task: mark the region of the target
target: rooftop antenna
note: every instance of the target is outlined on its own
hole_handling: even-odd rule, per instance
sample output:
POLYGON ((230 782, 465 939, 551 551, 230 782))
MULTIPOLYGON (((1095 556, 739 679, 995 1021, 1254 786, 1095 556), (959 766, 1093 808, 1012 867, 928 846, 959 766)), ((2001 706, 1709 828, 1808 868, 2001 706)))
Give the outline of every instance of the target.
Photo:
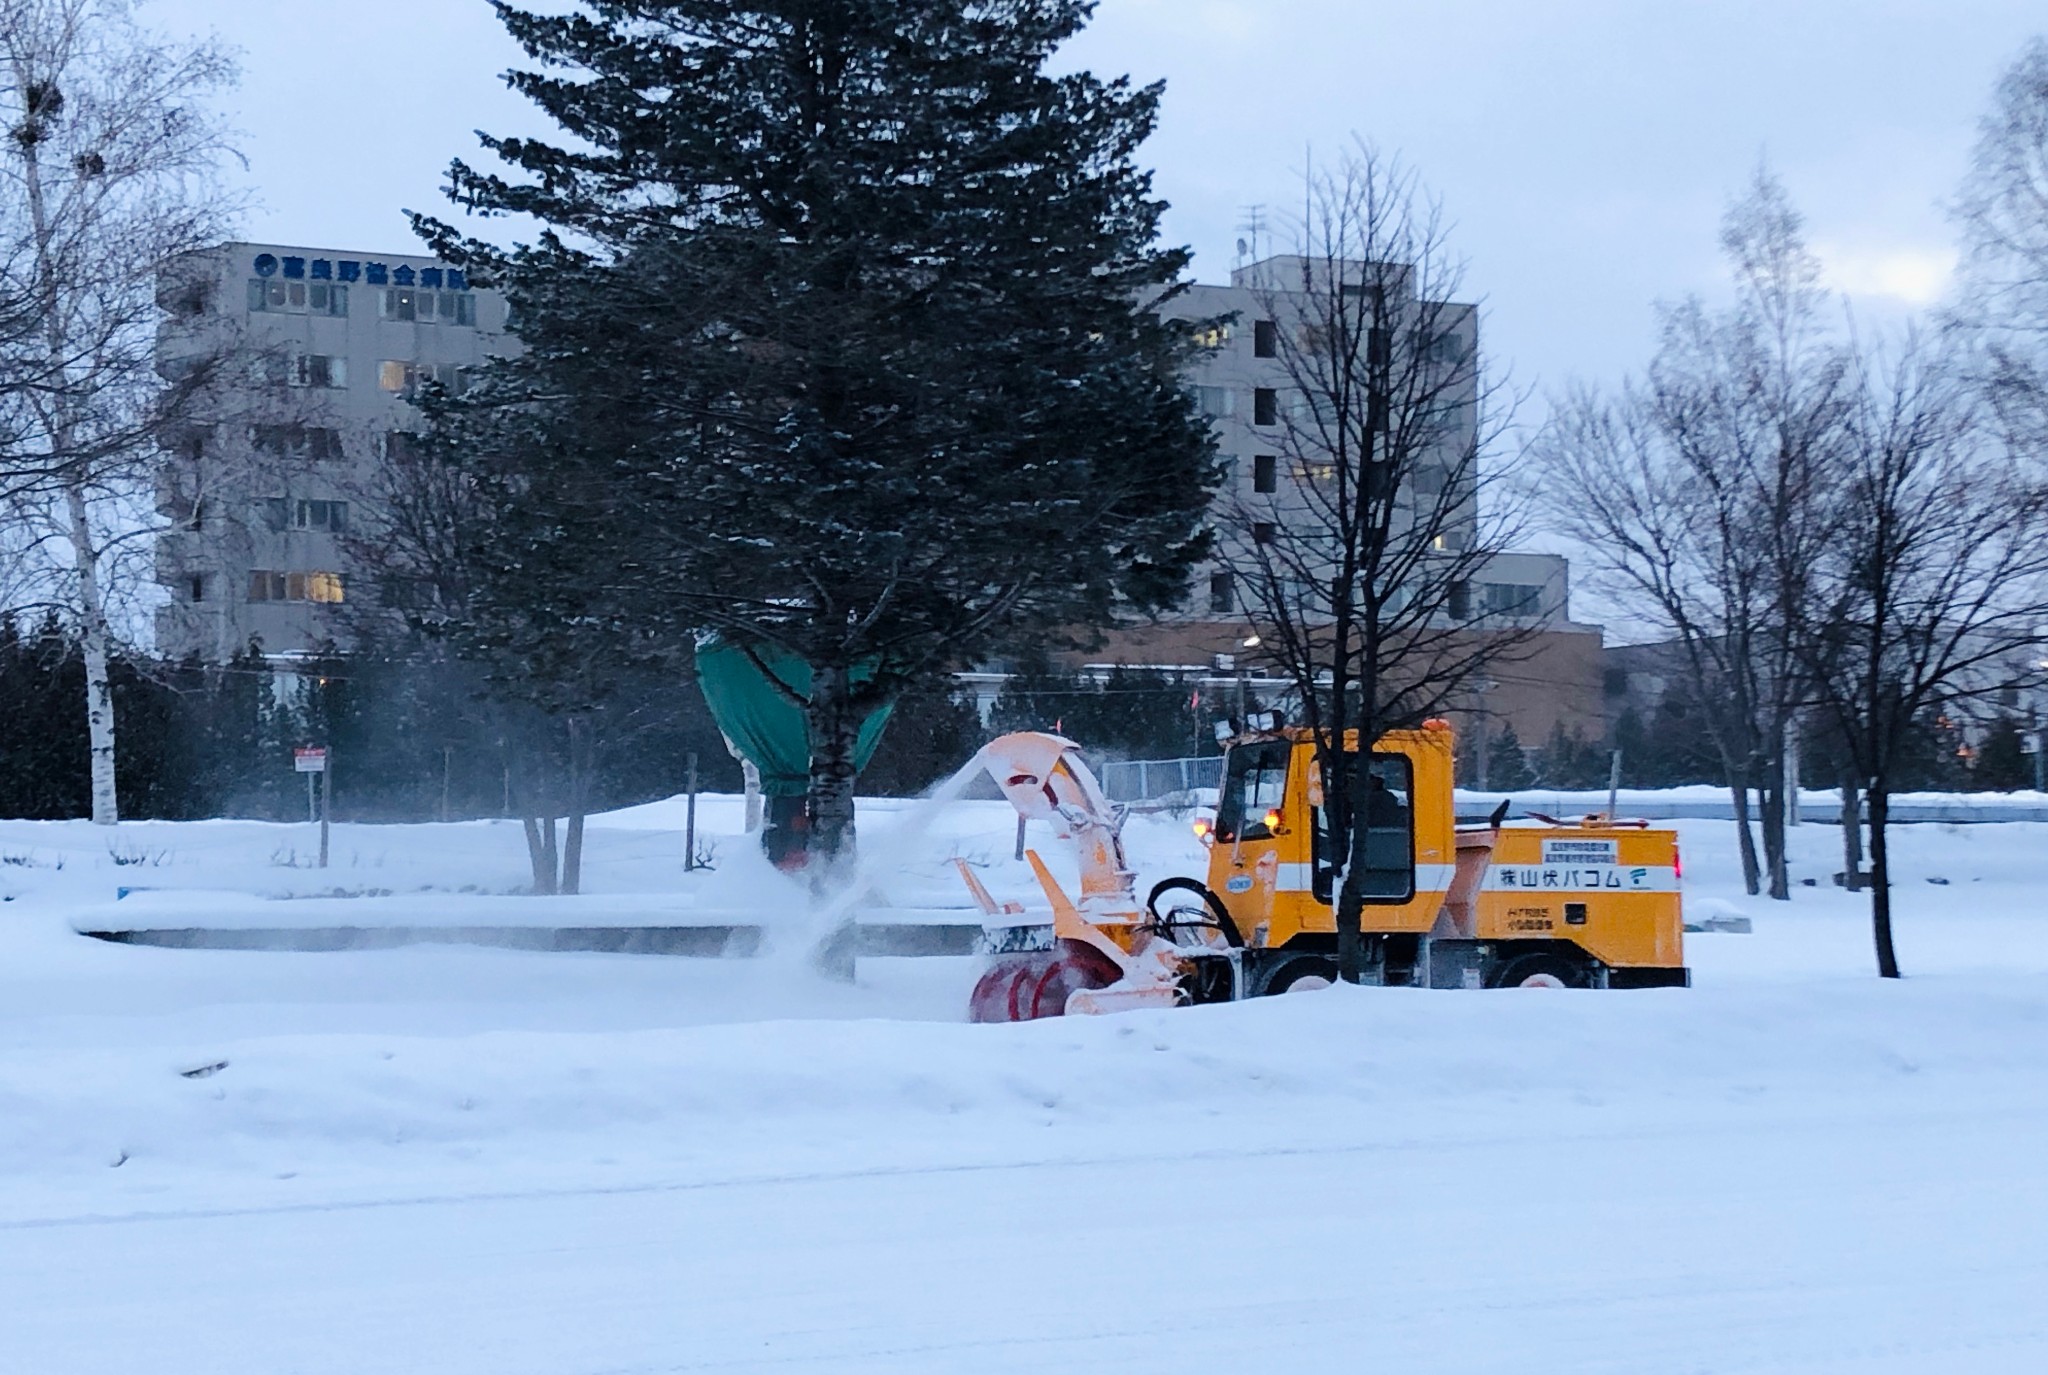
POLYGON ((1262 254, 1262 241, 1267 235, 1265 207, 1262 203, 1254 203, 1244 207, 1244 217, 1238 227, 1248 237, 1240 237, 1237 241, 1237 250, 1240 266, 1248 255, 1256 261, 1262 254))

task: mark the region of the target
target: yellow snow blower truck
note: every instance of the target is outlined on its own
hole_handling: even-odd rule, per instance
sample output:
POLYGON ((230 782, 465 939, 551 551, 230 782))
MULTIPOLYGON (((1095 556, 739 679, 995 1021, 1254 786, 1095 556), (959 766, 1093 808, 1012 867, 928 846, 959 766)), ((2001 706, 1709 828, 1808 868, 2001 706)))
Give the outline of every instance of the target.
MULTIPOLYGON (((998 1021, 1232 1000, 1327 986, 1337 979, 1335 901, 1341 875, 1311 733, 1275 728, 1229 739, 1216 814, 1195 824, 1210 856, 1205 878, 1166 877, 1140 905, 1120 837, 1123 811, 1109 802, 1071 740, 1032 731, 1003 736, 985 748, 982 761, 1022 817, 1046 821, 1079 851, 1080 893, 1068 896, 1035 851, 1026 854, 1053 909, 1051 924, 994 900, 963 861, 959 869, 986 917, 990 961, 971 998, 973 1020, 998 1021)), ((1679 858, 1676 833, 1610 817, 1507 827, 1505 803, 1483 824, 1459 825, 1453 808, 1453 733, 1434 720, 1419 730, 1389 732, 1376 742, 1369 760, 1363 948, 1365 982, 1435 988, 1642 988, 1690 984, 1683 962, 1679 858)))

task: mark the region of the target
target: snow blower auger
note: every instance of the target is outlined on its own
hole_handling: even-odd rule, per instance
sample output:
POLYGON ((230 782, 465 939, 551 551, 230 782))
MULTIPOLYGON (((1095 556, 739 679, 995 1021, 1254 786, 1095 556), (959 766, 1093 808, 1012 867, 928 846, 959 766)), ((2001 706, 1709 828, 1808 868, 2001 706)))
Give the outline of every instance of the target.
MULTIPOLYGON (((995 1021, 1229 1000, 1326 987, 1337 977, 1335 912, 1348 829, 1326 804, 1315 737, 1268 719, 1259 728, 1228 738, 1216 816, 1195 823, 1209 856, 1205 877, 1169 876, 1140 905, 1119 837, 1122 817, 1079 759, 1074 742, 1034 732, 1004 736, 987 746, 982 759, 1020 815, 1047 820, 1079 849, 1082 897, 1070 901, 1035 853, 1026 854, 1053 907, 1053 924, 1017 925, 1016 904, 1001 909, 962 866, 986 920, 993 960, 972 996, 973 1020, 995 1021)), ((1685 986, 1677 835, 1642 823, 1593 816, 1576 823, 1505 826, 1506 805, 1484 820, 1460 825, 1454 814, 1453 732, 1433 720, 1420 729, 1387 732, 1360 761, 1355 733, 1343 742, 1353 768, 1365 764, 1360 978, 1363 983, 1438 988, 1638 988, 1685 986)))
MULTIPOLYGON (((1050 821, 1060 839, 1073 841, 1080 857, 1080 897, 1071 900, 1034 850, 1025 854, 1053 909, 1052 927, 1004 927, 991 934, 996 950, 970 998, 970 1017, 975 1022, 1002 1022, 1176 1005, 1185 1001, 1180 954, 1159 932, 1136 897, 1119 835, 1122 818, 1079 757, 1076 743, 1047 733, 1017 732, 990 742, 979 757, 1022 818, 1050 821)), ((998 906, 963 864, 962 875, 986 916, 1013 915, 998 906)))

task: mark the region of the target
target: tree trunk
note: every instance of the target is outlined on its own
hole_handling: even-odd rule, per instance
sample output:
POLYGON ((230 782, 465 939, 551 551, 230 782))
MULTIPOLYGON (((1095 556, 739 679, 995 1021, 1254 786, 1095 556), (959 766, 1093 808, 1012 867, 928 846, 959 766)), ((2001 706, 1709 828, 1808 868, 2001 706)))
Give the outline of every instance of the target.
POLYGON ((567 763, 569 774, 567 830, 561 857, 559 893, 573 895, 580 892, 580 876, 588 794, 589 754, 590 750, 586 723, 572 715, 567 721, 568 745, 567 763))
POLYGON ((743 754, 729 737, 722 737, 729 754, 739 763, 742 771, 745 811, 745 833, 754 834, 760 831, 763 820, 763 808, 760 771, 757 765, 743 754))
POLYGON ((829 881, 834 870, 851 861, 856 845, 854 791, 856 774, 855 753, 860 718, 851 699, 852 687, 847 670, 836 666, 814 665, 811 690, 806 712, 809 741, 809 784, 807 797, 809 862, 824 870, 815 876, 819 881, 829 881))
POLYGON ((1863 858, 1860 807, 1860 786, 1853 772, 1845 772, 1841 785, 1841 805, 1840 822, 1842 833, 1844 864, 1844 886, 1846 891, 1855 891, 1862 886, 1860 880, 1863 858))
POLYGON ((522 816, 518 822, 526 834, 526 865, 532 869, 532 891, 543 894, 550 890, 555 877, 545 862, 546 857, 541 849, 541 819, 536 816, 522 816))
POLYGON ((1746 779, 1738 778, 1731 781, 1731 795, 1744 877, 1745 891, 1752 896, 1758 895, 1761 887, 1760 872, 1755 838, 1750 825, 1749 791, 1746 779))
POLYGON ((1872 865, 1872 901, 1873 935, 1880 977, 1894 979, 1901 977, 1894 946, 1891 915, 1887 836, 1888 796, 1882 785, 1874 780, 1868 791, 1868 802, 1872 865))
POLYGON ((110 683, 110 633, 99 580, 98 556, 84 495, 74 484, 66 492, 70 539, 73 546, 86 690, 86 706, 89 740, 92 822, 101 825, 115 825, 119 819, 115 766, 116 762, 115 722, 110 683))
POLYGON ((585 829, 585 814, 579 809, 571 813, 567 820, 566 833, 561 859, 561 877, 558 891, 563 894, 573 895, 580 892, 580 869, 582 860, 585 829))
POLYGON ((1784 775, 1783 760, 1780 756, 1766 761, 1765 777, 1770 780, 1760 791, 1765 876, 1768 882, 1768 895, 1775 900, 1789 900, 1789 877, 1786 853, 1786 798, 1783 783, 1784 775))
MULTIPOLYGON (((1367 868, 1373 748, 1376 741, 1376 719, 1377 677, 1369 656, 1359 674, 1359 749, 1350 762, 1346 783, 1345 828, 1346 842, 1344 876, 1336 907, 1339 978, 1348 984, 1362 983, 1365 963, 1362 923, 1367 868)), ((1342 759, 1342 740, 1339 736, 1339 755, 1342 759)))

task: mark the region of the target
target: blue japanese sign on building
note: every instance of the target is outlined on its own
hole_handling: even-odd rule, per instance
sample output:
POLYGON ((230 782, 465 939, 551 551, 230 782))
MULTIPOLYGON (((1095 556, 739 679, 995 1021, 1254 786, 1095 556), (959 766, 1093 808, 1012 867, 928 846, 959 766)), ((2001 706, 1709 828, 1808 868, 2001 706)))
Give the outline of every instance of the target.
POLYGON ((464 269, 435 267, 416 269, 403 263, 394 268, 383 262, 342 259, 312 258, 289 255, 280 256, 265 252, 254 257, 253 268, 259 278, 328 280, 350 283, 359 281, 372 286, 390 285, 428 289, 467 290, 469 286, 464 269))

